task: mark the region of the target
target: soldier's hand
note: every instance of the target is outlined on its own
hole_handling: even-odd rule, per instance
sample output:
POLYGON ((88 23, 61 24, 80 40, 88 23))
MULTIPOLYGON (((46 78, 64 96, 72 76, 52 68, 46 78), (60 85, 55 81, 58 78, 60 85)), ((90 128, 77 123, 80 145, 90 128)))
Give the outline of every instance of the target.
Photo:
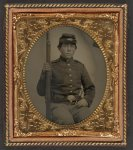
POLYGON ((45 63, 43 66, 43 71, 51 71, 51 67, 50 63, 45 63))
POLYGON ((77 104, 78 107, 87 107, 88 105, 87 101, 85 100, 87 99, 82 99, 78 101, 77 104))

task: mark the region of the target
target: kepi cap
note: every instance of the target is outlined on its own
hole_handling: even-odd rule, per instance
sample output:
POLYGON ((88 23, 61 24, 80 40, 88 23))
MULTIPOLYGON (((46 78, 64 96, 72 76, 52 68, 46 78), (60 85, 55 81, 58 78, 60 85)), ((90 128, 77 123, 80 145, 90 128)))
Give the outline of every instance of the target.
POLYGON ((75 44, 76 47, 76 41, 77 43, 75 36, 76 35, 65 33, 63 34, 62 35, 59 40, 59 43, 58 48, 62 46, 61 45, 64 43, 67 44, 72 43, 70 44, 75 44))

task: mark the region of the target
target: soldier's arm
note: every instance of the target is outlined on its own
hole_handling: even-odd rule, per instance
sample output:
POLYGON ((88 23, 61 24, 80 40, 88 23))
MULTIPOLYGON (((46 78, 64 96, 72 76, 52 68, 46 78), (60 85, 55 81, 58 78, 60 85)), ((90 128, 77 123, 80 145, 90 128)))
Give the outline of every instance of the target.
POLYGON ((88 102, 88 106, 90 106, 91 105, 95 95, 95 87, 91 80, 89 75, 84 65, 83 64, 82 70, 82 74, 81 79, 84 91, 84 97, 87 101, 88 102))
POLYGON ((46 74, 47 72, 51 72, 51 67, 50 63, 44 63, 41 75, 37 85, 37 91, 40 96, 45 96, 46 86, 46 74))
POLYGON ((45 71, 42 71, 40 78, 37 85, 37 91, 40 96, 45 96, 45 85, 46 85, 45 81, 46 75, 45 71))

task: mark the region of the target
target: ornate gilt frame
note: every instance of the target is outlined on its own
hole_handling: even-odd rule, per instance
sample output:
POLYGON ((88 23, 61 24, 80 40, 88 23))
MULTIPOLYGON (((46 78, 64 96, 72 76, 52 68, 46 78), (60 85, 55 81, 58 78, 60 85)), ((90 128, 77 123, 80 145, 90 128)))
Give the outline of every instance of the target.
POLYGON ((93 146, 98 145, 115 146, 122 145, 126 145, 126 39, 127 17, 127 4, 120 5, 108 4, 18 4, 8 5, 7 3, 6 8, 6 145, 9 146, 50 145, 71 145, 84 146, 91 145, 93 146), (25 85, 25 67, 29 52, 36 41, 43 33, 54 27, 60 25, 68 25, 75 26, 83 30, 95 40, 99 46, 105 59, 107 71, 107 79, 106 90, 99 106, 89 118, 77 124, 71 125, 65 125, 63 126, 52 123, 39 114, 39 113, 31 102, 25 85), (27 28, 27 37, 25 36, 23 30, 27 28))

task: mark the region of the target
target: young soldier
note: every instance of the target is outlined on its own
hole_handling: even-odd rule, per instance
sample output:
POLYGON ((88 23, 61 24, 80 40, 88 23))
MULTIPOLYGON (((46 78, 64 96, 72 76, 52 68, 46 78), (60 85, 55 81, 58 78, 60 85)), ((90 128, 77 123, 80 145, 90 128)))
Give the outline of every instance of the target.
POLYGON ((84 65, 78 61, 73 59, 74 54, 77 48, 76 43, 77 42, 75 36, 71 34, 67 34, 65 33, 60 37, 59 42, 58 48, 61 54, 60 56, 61 57, 56 60, 51 62, 51 64, 44 64, 40 79, 37 86, 37 90, 39 95, 41 96, 45 96, 46 82, 45 78, 46 76, 46 71, 51 71, 51 97, 50 108, 52 116, 52 121, 59 124, 72 124, 77 123, 81 121, 87 117, 89 113, 89 107, 90 107, 94 97, 95 93, 95 88, 93 83, 92 82, 84 65))

